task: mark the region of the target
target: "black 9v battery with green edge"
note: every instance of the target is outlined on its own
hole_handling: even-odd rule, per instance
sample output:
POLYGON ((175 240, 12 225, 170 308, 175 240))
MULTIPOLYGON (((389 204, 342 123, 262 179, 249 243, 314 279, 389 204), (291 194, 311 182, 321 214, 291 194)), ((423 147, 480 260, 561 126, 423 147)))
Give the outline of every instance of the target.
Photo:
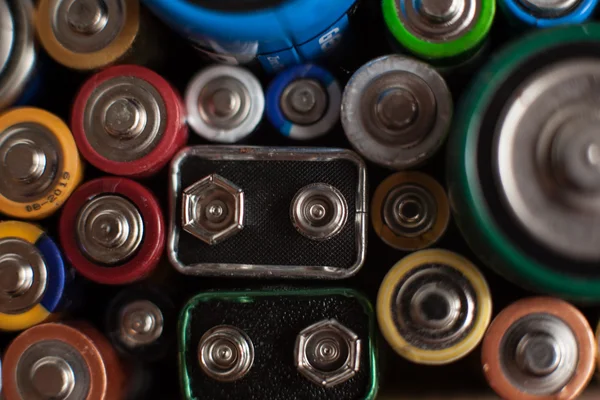
POLYGON ((263 399, 278 400, 308 398, 316 400, 338 398, 350 400, 370 400, 375 398, 378 387, 378 372, 375 340, 376 328, 373 307, 365 297, 352 289, 324 289, 209 292, 199 294, 190 300, 181 313, 179 323, 179 361, 182 392, 187 400, 236 399, 256 400, 263 399))

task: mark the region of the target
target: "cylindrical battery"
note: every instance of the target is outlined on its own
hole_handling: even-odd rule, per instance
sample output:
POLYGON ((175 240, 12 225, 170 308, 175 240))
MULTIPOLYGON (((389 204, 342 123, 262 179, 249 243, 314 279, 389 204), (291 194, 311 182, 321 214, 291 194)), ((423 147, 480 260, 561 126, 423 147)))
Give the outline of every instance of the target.
POLYGON ((426 161, 440 148, 445 139, 449 128, 453 110, 452 97, 444 79, 431 66, 413 59, 396 55, 389 55, 371 61, 356 71, 345 88, 342 101, 341 118, 344 130, 353 147, 367 159, 388 168, 401 169, 413 167, 426 161))
POLYGON ((245 0, 230 0, 226 2, 218 2, 203 0, 143 0, 161 19, 192 41, 205 56, 218 62, 234 64, 245 64, 258 60, 266 71, 276 72, 296 64, 317 59, 331 53, 350 32, 350 16, 355 8, 356 0, 257 0, 249 2, 245 0))
POLYGON ((386 26, 395 45, 398 45, 418 57, 426 60, 436 66, 448 67, 454 64, 459 64, 475 55, 482 46, 491 28, 496 8, 495 0, 422 0, 418 1, 404 0, 382 0, 382 6, 386 26))
POLYGON ((91 325, 82 322, 69 325, 50 323, 40 325, 23 332, 9 345, 4 356, 3 383, 3 394, 6 400, 39 399, 124 400, 126 391, 126 378, 125 371, 109 341, 91 325))
POLYGON ((590 301, 600 301, 600 251, 596 238, 600 236, 597 221, 600 215, 597 205, 600 176, 596 161, 600 146, 596 132, 600 120, 597 113, 600 63, 599 52, 600 24, 557 28, 551 31, 539 31, 509 46, 481 71, 464 97, 453 125, 454 130, 448 145, 447 171, 451 203, 457 223, 469 245, 484 263, 516 283, 536 291, 590 301))
POLYGON ((255 130, 262 118, 265 106, 265 100, 262 86, 256 77, 246 69, 234 66, 216 65, 204 69, 197 74, 188 85, 185 96, 188 119, 188 124, 198 135, 210 141, 226 143, 233 143, 243 139, 255 130))
POLYGON ((38 89, 36 77, 37 56, 34 42, 35 34, 33 23, 33 4, 31 0, 0 0, 0 49, 0 110, 4 109, 15 103, 23 103, 33 96, 38 89))
POLYGON ((480 343, 491 319, 491 295, 484 277, 469 260, 453 252, 435 249, 417 251, 402 259, 388 272, 380 287, 377 300, 377 313, 380 329, 390 346, 400 355, 413 362, 421 364, 438 365, 448 364, 465 356, 480 343))
POLYGON ((146 64, 154 59, 159 47, 156 43, 149 43, 148 35, 153 35, 138 0, 40 0, 37 6, 36 21, 37 33, 43 47, 54 60, 63 65, 76 70, 86 71, 98 69, 117 63, 146 64))
POLYGON ((591 19, 598 4, 598 0, 555 0, 551 1, 537 0, 499 0, 498 5, 511 24, 521 28, 548 28, 562 25, 579 24, 591 19))
POLYGON ((482 344, 482 369, 490 385, 503 399, 514 400, 520 399, 543 400, 561 399, 570 400, 578 398, 591 379, 595 366, 596 345, 591 327, 584 316, 573 306, 561 300, 547 297, 534 297, 520 300, 501 311, 489 327, 482 344))
POLYGON ((371 203, 371 216, 373 227, 378 236, 387 244, 399 250, 414 251, 433 245, 445 232, 450 218, 450 210, 447 197, 444 188, 436 181, 428 175, 418 172, 398 172, 386 178, 376 189, 371 203))
POLYGON ((56 319, 72 299, 67 299, 69 288, 74 278, 72 270, 66 267, 61 253, 54 241, 50 238, 38 227, 29 223, 14 221, 0 222, 0 331, 16 331, 23 330, 51 319, 56 319))
POLYGON ((147 189, 134 181, 122 178, 105 177, 88 182, 80 187, 70 199, 59 221, 59 232, 61 244, 69 261, 81 275, 95 282, 103 284, 128 284, 145 278, 155 269, 163 252, 165 244, 165 234, 164 221, 159 204, 154 195, 147 189))
POLYGON ((143 360, 147 362, 161 361, 171 353, 175 353, 174 344, 177 310, 173 302, 165 292, 163 288, 156 286, 144 285, 124 289, 115 296, 108 306, 105 317, 107 333, 115 347, 123 353, 136 360, 143 360))
POLYGON ((284 136, 299 140, 310 140, 328 133, 335 125, 339 119, 341 100, 341 89, 335 77, 325 69, 313 64, 306 64, 292 67, 278 74, 270 84, 266 94, 266 114, 270 121, 284 136))
POLYGON ((42 219, 56 212, 80 183, 83 173, 83 166, 74 140, 69 129, 61 119, 43 110, 32 108, 17 108, 0 115, 0 213, 23 219, 42 219))
POLYGON ((97 168, 111 174, 140 178, 149 177, 165 166, 179 149, 185 145, 188 133, 183 102, 174 88, 164 78, 144 67, 126 65, 109 68, 91 77, 80 90, 74 102, 71 119, 71 125, 76 143, 84 158, 97 168))

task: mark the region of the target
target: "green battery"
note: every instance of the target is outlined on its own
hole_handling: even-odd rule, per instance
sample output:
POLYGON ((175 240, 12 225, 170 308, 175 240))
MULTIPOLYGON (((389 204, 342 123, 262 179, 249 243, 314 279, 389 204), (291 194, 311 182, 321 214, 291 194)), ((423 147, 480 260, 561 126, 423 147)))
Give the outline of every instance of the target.
POLYGON ((375 398, 378 387, 378 372, 375 340, 377 332, 373 307, 365 297, 353 289, 328 289, 210 292, 199 294, 190 300, 181 313, 179 323, 179 360, 182 389, 185 398, 190 400, 288 398, 370 400, 375 398))
POLYGON ((382 0, 382 6, 385 23, 393 41, 394 47, 399 47, 441 69, 445 72, 471 64, 471 60, 479 59, 481 54, 486 50, 485 42, 493 22, 496 9, 495 0, 382 0))
POLYGON ((600 137, 598 130, 600 117, 600 24, 587 24, 540 31, 511 44, 494 57, 480 72, 462 98, 448 145, 447 172, 451 204, 458 225, 470 246, 483 262, 514 282, 526 288, 576 300, 600 302, 600 223, 600 137))

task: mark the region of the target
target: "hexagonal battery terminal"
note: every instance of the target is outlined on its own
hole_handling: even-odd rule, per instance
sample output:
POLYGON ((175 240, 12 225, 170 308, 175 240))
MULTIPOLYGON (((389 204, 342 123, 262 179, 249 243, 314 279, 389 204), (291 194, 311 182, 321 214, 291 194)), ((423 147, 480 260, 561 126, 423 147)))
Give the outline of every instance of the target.
POLYGON ((300 373, 314 383, 327 388, 343 383, 356 375, 360 367, 361 341, 356 334, 334 319, 327 319, 311 325, 300 332, 297 336, 294 355, 296 365, 300 373))
POLYGON ((242 189, 228 180, 216 174, 211 174, 184 189, 182 201, 182 226, 184 230, 210 245, 214 245, 231 237, 237 233, 243 228, 244 218, 244 194, 242 189))

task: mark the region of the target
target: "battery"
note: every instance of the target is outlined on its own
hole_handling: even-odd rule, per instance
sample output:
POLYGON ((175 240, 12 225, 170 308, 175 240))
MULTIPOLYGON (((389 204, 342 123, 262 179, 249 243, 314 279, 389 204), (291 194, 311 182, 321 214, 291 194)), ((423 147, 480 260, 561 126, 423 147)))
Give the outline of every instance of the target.
POLYGON ((548 28, 562 25, 579 24, 591 19, 598 4, 598 0, 555 0, 551 1, 537 0, 499 0, 498 5, 510 23, 515 26, 522 28, 548 28))
POLYGON ((162 287, 150 285, 139 285, 121 290, 111 301, 107 309, 105 318, 107 334, 116 349, 127 356, 135 360, 143 360, 149 363, 163 361, 171 353, 175 354, 175 329, 178 311, 173 302, 162 287))
POLYGON ((445 232, 450 218, 450 210, 447 197, 444 188, 433 178, 423 173, 417 172, 399 172, 387 177, 377 188, 373 196, 371 204, 371 218, 373 227, 378 236, 387 244, 399 250, 412 251, 423 249, 436 243, 445 232))
POLYGON ((265 106, 265 100, 262 86, 256 77, 244 68, 235 66, 215 65, 201 70, 188 84, 185 95, 185 103, 187 111, 187 120, 190 127, 200 136, 209 141, 225 143, 234 143, 243 139, 255 130, 262 118, 265 106))
POLYGON ((565 301, 547 297, 533 297, 517 301, 500 312, 489 327, 482 344, 482 363, 483 371, 490 385, 500 397, 508 399, 561 399, 570 400, 578 398, 592 378, 595 366, 596 345, 591 327, 580 311, 565 301))
POLYGON ((116 63, 125 63, 146 64, 155 57, 156 49, 149 36, 154 28, 149 29, 148 24, 140 8, 139 0, 40 0, 37 5, 36 27, 39 39, 46 52, 58 63, 75 70, 86 71, 103 68, 116 63))
POLYGON ((419 1, 403 0, 382 0, 382 7, 386 27, 395 45, 401 47, 417 57, 425 60, 436 66, 448 66, 461 63, 477 54, 485 42, 490 30, 495 16, 496 4, 495 0, 423 0, 419 1))
POLYGON ((208 292, 199 294, 190 300, 181 313, 179 327, 179 346, 182 392, 186 399, 224 400, 269 398, 373 400, 377 393, 379 376, 375 342, 377 334, 372 307, 365 297, 351 289, 332 288, 307 290, 291 289, 255 291, 208 292))
POLYGON ((335 77, 328 71, 314 64, 305 64, 292 67, 278 74, 270 84, 266 94, 266 114, 272 125, 276 127, 284 136, 297 140, 311 140, 326 134, 332 129, 339 120, 341 100, 341 89, 335 77))
POLYGON ((600 25, 561 27, 551 31, 539 31, 511 45, 482 70, 465 94, 454 124, 454 130, 448 145, 447 178, 451 202, 457 223, 469 245, 484 263, 514 282, 536 291, 589 301, 600 301, 600 275, 597 266, 600 259, 600 252, 595 239, 600 233, 596 220, 599 212, 594 205, 598 195, 600 176, 595 165, 596 150, 600 145, 594 133, 599 120, 595 108, 599 104, 596 96, 599 59, 597 41, 600 37, 600 25))
POLYGON ((360 68, 353 75, 345 88, 342 100, 341 119, 346 136, 354 148, 367 159, 375 163, 391 169, 404 169, 414 167, 423 163, 435 154, 446 138, 452 117, 453 107, 451 94, 442 76, 427 64, 407 57, 396 55, 388 55, 371 61, 360 68))
POLYGON ((124 369, 109 341, 94 328, 81 321, 70 325, 51 323, 43 324, 32 328, 22 333, 9 345, 4 356, 3 383, 3 395, 6 400, 37 399, 87 399, 110 400, 124 399, 125 395, 126 378, 124 369))
POLYGON ((71 127, 78 147, 84 158, 97 168, 110 174, 139 178, 146 178, 156 173, 167 164, 174 155, 187 141, 188 129, 185 121, 186 115, 182 100, 173 87, 163 78, 147 68, 129 65, 111 67, 91 77, 79 91, 73 106, 71 118, 71 127))
POLYGON ((354 12, 356 0, 329 0, 325 2, 318 0, 255 0, 251 2, 243 0, 230 0, 226 2, 216 2, 204 0, 144 0, 144 3, 173 28, 189 39, 207 57, 218 62, 234 64, 246 64, 258 60, 267 72, 276 72, 296 64, 317 59, 327 55, 339 45, 350 33, 350 17, 354 12))
POLYGON ((43 110, 34 108, 15 108, 0 115, 0 213, 20 219, 41 219, 49 216, 58 210, 82 180, 83 168, 75 142, 69 128, 60 118, 43 110))
POLYGON ((386 275, 379 289, 377 300, 377 314, 380 330, 391 347, 401 356, 416 364, 439 365, 448 364, 466 356, 480 343, 489 324, 492 310, 491 295, 485 278, 470 261, 458 254, 440 249, 428 249, 413 253, 400 260, 386 275))
POLYGON ((145 278, 156 268, 164 249, 165 241, 165 229, 163 216, 158 201, 150 191, 138 183, 129 179, 113 177, 105 177, 87 182, 76 191, 69 201, 59 221, 59 236, 66 257, 81 275, 97 283, 112 285, 128 284, 145 278))
POLYGON ((41 323, 47 320, 59 318, 60 313, 65 310, 74 299, 69 298, 70 288, 73 284, 74 276, 73 271, 65 265, 62 254, 54 241, 43 231, 35 225, 28 223, 16 221, 5 221, 0 223, 0 331, 20 331, 41 323))
POLYGON ((35 31, 33 24, 33 18, 34 8, 31 0, 0 0, 0 25, 2 29, 0 33, 0 111, 14 104, 24 104, 37 92, 37 54, 34 43, 35 31))

